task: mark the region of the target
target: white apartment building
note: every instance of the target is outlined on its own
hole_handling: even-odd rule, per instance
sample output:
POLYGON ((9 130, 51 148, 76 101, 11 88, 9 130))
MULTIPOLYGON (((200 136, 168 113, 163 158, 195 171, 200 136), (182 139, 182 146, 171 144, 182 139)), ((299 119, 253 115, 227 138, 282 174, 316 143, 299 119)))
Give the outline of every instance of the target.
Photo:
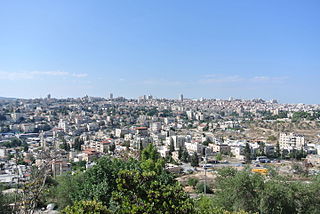
POLYGON ((225 144, 209 144, 209 148, 211 148, 214 153, 219 153, 226 154, 230 152, 231 150, 229 145, 225 144))
POLYGON ((62 129, 66 132, 67 127, 67 123, 61 119, 60 120, 58 124, 58 128, 62 129))
POLYGON ((3 148, 0 148, 0 157, 2 158, 6 156, 7 154, 7 149, 5 147, 1 147, 3 148))
POLYGON ((17 121, 21 118, 26 116, 22 113, 14 112, 16 113, 11 113, 11 115, 10 115, 12 120, 15 121, 17 121))
POLYGON ((96 141, 90 140, 92 141, 86 141, 84 145, 82 145, 82 150, 91 149, 101 153, 107 153, 109 150, 110 145, 113 144, 112 139, 109 139, 101 141, 96 141))
POLYGON ((288 133, 290 134, 284 133, 280 133, 279 141, 280 149, 286 149, 290 150, 295 149, 300 149, 305 146, 305 140, 304 136, 293 133, 288 133))
POLYGON ((244 160, 245 159, 244 155, 244 151, 245 147, 241 145, 236 145, 238 146, 231 146, 230 149, 231 152, 236 158, 240 160, 244 160))
POLYGON ((150 127, 152 132, 159 132, 161 129, 161 123, 159 122, 155 122, 151 124, 150 127))
POLYGON ((186 111, 187 116, 189 120, 192 120, 193 118, 193 113, 190 109, 189 111, 186 111))
POLYGON ((179 136, 174 135, 176 136, 167 137, 166 140, 166 144, 169 146, 171 142, 173 143, 175 150, 177 150, 181 147, 183 148, 185 147, 185 143, 191 142, 191 136, 187 135, 188 136, 178 135, 179 136))
POLYGON ((191 142, 189 143, 185 143, 185 147, 187 150, 189 154, 193 154, 195 152, 201 154, 203 150, 203 145, 198 142, 191 142))
POLYGON ((24 132, 33 132, 35 128, 35 125, 33 124, 22 124, 21 126, 21 130, 24 132))
POLYGON ((123 136, 124 136, 124 135, 129 133, 129 131, 125 129, 115 129, 115 136, 119 138, 123 136))

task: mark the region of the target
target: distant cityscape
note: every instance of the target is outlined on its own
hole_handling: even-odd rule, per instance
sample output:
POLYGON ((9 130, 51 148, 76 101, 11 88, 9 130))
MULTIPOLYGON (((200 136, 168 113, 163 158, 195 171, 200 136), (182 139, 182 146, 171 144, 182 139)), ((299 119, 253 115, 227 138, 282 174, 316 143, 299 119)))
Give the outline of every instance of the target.
POLYGON ((89 165, 95 157, 111 153, 115 156, 119 156, 125 150, 136 151, 146 147, 150 143, 156 145, 161 156, 167 157, 169 153, 169 146, 172 142, 175 149, 171 153, 173 159, 179 162, 178 153, 179 148, 188 152, 188 157, 197 152, 201 160, 205 157, 214 157, 216 153, 231 154, 240 163, 245 160, 244 152, 245 144, 249 143, 252 155, 263 154, 268 157, 275 157, 277 142, 281 151, 282 156, 286 156, 297 150, 302 150, 307 154, 310 161, 319 160, 320 148, 318 144, 320 139, 319 121, 320 113, 320 105, 290 104, 280 104, 275 100, 266 101, 261 99, 245 100, 231 98, 227 100, 205 99, 192 100, 185 98, 182 93, 176 100, 170 99, 154 99, 152 95, 144 95, 135 99, 115 98, 111 92, 107 99, 91 97, 60 99, 52 98, 50 94, 45 99, 1 100, 0 129, 1 133, 0 150, 0 155, 3 159, 0 178, 0 182, 13 183, 25 179, 31 166, 27 164, 18 165, 20 169, 16 172, 15 157, 17 150, 22 149, 23 153, 19 153, 19 160, 23 163, 33 162, 39 165, 43 160, 38 151, 47 150, 54 151, 59 158, 55 158, 51 165, 54 176, 72 170, 71 163, 85 160, 89 165), (304 126, 298 128, 286 126, 292 122, 304 124, 304 126), (75 145, 77 139, 81 141, 81 145, 75 145), (263 151, 259 150, 263 143, 263 151))
POLYGON ((106 156, 117 158, 133 158, 138 159, 141 151, 149 145, 153 145, 162 158, 166 159, 166 169, 178 176, 188 174, 199 177, 200 181, 213 182, 207 176, 206 171, 217 167, 226 166, 240 168, 247 164, 251 164, 252 172, 266 174, 269 170, 262 164, 272 164, 279 174, 290 176, 295 174, 291 159, 314 167, 308 169, 309 174, 319 174, 320 158, 320 105, 292 104, 280 104, 275 100, 266 101, 262 99, 245 100, 231 98, 227 100, 199 98, 195 100, 186 98, 182 93, 175 99, 155 98, 151 95, 140 96, 136 99, 127 99, 123 97, 115 97, 111 92, 107 98, 90 97, 59 99, 54 98, 49 94, 46 98, 30 99, 0 99, 0 182, 8 186, 20 185, 31 181, 30 175, 34 167, 41 168, 50 176, 56 178, 67 173, 75 173, 81 165, 83 170, 89 169, 94 166, 97 159, 106 156))

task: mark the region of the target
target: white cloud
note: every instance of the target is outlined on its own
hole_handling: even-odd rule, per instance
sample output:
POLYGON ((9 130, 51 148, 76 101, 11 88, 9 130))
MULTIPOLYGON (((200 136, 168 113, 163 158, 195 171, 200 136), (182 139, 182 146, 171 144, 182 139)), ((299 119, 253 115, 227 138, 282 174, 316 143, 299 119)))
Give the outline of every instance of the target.
POLYGON ((54 77, 52 76, 59 77, 63 77, 61 76, 68 77, 72 77, 81 78, 86 77, 89 75, 85 73, 72 73, 56 70, 58 71, 26 71, 16 72, 0 71, 0 80, 23 80, 34 79, 40 77, 49 76, 54 77))
POLYGON ((250 79, 250 80, 254 82, 276 82, 283 81, 288 79, 288 77, 276 77, 260 76, 256 76, 250 79))
POLYGON ((268 81, 272 78, 265 76, 255 76, 257 77, 253 77, 252 80, 255 81, 268 81))
POLYGON ((31 74, 31 75, 48 76, 66 76, 70 74, 68 72, 58 71, 31 71, 29 72, 25 72, 31 74))
POLYGON ((75 77, 79 78, 83 78, 88 76, 88 74, 84 73, 73 73, 72 76, 75 77))

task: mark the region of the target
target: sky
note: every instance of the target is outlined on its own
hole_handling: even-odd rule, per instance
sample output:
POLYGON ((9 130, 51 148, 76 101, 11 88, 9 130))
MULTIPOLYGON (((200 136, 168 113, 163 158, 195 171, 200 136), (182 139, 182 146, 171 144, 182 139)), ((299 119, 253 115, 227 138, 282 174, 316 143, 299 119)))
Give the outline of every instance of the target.
POLYGON ((155 97, 177 98, 181 93, 188 98, 211 98, 226 99, 230 97, 248 99, 256 98, 277 99, 282 103, 297 103, 320 104, 320 0, 268 0, 263 1, 251 0, 153 0, 116 0, 112 1, 104 0, 37 0, 1 0, 0 5, 0 97, 30 98, 43 97, 50 93, 55 98, 93 96, 107 97, 109 93, 130 98, 151 94, 155 97))

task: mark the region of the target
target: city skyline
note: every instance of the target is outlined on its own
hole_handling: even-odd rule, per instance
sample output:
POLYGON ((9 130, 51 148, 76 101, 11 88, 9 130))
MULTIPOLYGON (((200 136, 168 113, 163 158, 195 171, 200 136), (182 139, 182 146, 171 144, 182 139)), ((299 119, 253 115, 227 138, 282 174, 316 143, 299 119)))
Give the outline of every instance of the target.
POLYGON ((158 97, 151 94, 146 94, 140 95, 136 97, 128 97, 119 95, 115 95, 111 92, 112 93, 108 93, 104 96, 91 96, 87 94, 83 96, 73 97, 55 97, 50 94, 45 95, 47 96, 29 98, 17 97, 0 97, 0 100, 8 100, 6 101, 15 100, 27 100, 48 99, 46 100, 54 99, 58 100, 73 99, 78 99, 89 98, 102 99, 109 100, 109 101, 122 99, 131 100, 138 100, 136 101, 142 100, 146 101, 157 100, 167 100, 178 101, 183 102, 187 100, 192 101, 201 101, 199 102, 208 101, 214 101, 212 100, 220 101, 218 100, 225 101, 252 101, 256 100, 259 101, 263 101, 269 103, 296 105, 298 104, 311 105, 320 105, 320 104, 297 103, 288 103, 282 102, 276 99, 271 99, 267 100, 260 97, 255 97, 250 99, 246 98, 232 97, 225 98, 205 97, 190 97, 186 96, 183 94, 179 94, 178 96, 174 97, 158 97))
POLYGON ((232 2, 204 1, 200 4, 190 1, 167 1, 155 2, 143 1, 139 4, 129 1, 106 2, 64 1, 47 2, 43 1, 2 2, 0 9, 0 28, 2 32, 0 36, 0 97, 29 98, 44 97, 49 93, 58 98, 92 96, 107 97, 109 93, 113 93, 115 97, 120 96, 135 98, 144 94, 151 94, 156 97, 178 98, 181 93, 188 98, 208 98, 227 99, 231 97, 245 99, 262 98, 266 100, 275 99, 282 103, 296 103, 319 104, 320 95, 316 93, 320 88, 318 81, 320 77, 320 58, 319 47, 320 27, 318 10, 320 5, 318 1, 301 2, 297 1, 272 1, 264 2, 250 1, 232 2))

